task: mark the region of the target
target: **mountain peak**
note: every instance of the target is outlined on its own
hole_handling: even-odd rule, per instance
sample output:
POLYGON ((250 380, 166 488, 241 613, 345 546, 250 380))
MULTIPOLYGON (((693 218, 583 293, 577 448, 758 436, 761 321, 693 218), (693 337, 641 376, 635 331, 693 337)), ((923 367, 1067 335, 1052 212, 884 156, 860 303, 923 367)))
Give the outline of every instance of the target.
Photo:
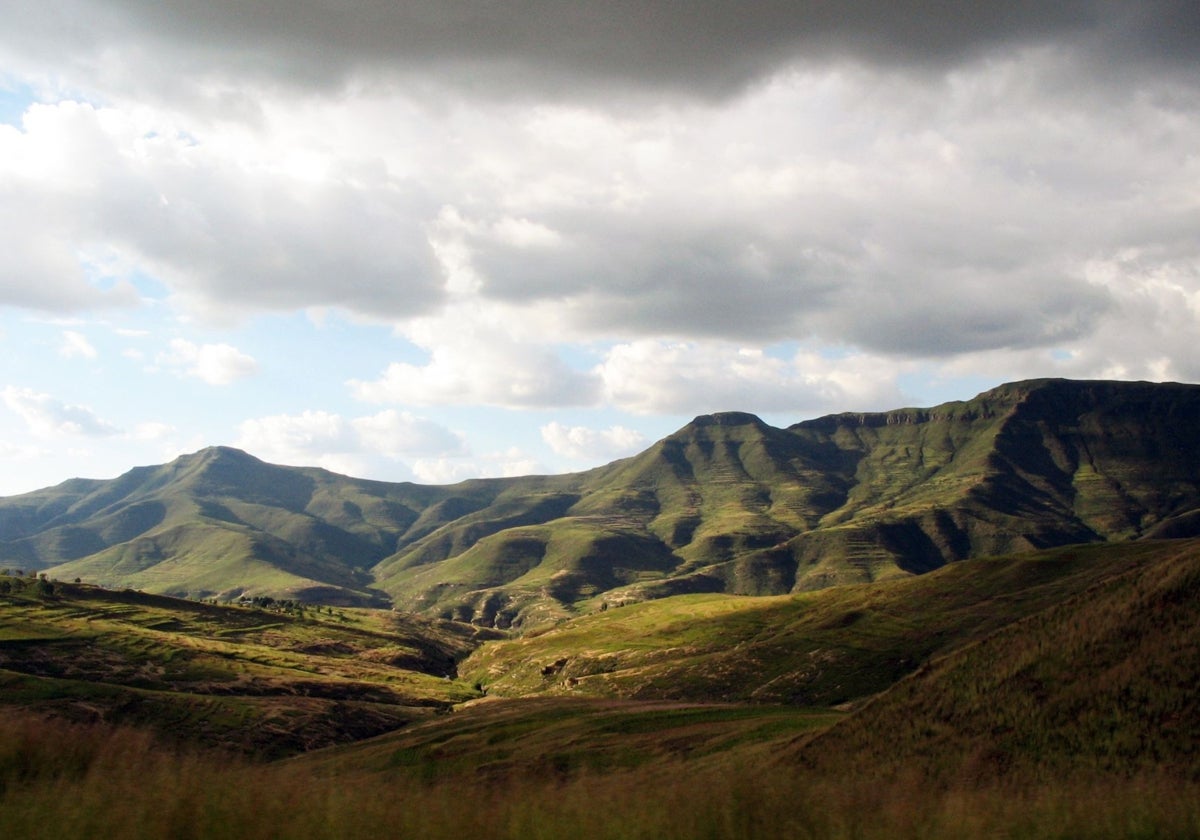
POLYGON ((303 508, 312 492, 313 480, 302 468, 284 467, 267 463, 242 450, 226 446, 211 446, 188 455, 181 456, 169 465, 166 471, 167 481, 185 483, 195 492, 208 496, 227 495, 244 500, 278 505, 291 510, 303 508))
POLYGON ((764 422, 754 414, 743 412, 730 411, 698 416, 688 425, 695 427, 702 427, 717 426, 732 427, 749 425, 764 426, 764 422))
POLYGON ((210 446, 194 452, 181 455, 161 468, 166 480, 177 481, 190 477, 194 478, 208 476, 218 473, 241 472, 260 461, 252 456, 238 449, 226 446, 210 446))
POLYGON ((253 462, 260 460, 244 451, 233 447, 221 445, 207 447, 189 455, 182 456, 178 460, 206 464, 218 461, 253 462))

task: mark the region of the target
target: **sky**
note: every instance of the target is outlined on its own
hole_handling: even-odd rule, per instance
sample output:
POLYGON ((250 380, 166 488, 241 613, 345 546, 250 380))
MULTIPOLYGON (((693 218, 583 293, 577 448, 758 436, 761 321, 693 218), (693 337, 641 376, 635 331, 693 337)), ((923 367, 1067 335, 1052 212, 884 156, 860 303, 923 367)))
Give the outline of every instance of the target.
POLYGON ((782 426, 825 413, 934 405, 1013 380, 1043 376, 1200 382, 1200 5, 1191 0, 1059 0, 1055 2, 607 0, 0 0, 0 495, 20 494, 74 477, 107 478, 211 445, 237 446, 273 463, 320 466, 356 477, 443 484, 473 477, 578 471, 638 452, 700 414, 737 409, 782 426))

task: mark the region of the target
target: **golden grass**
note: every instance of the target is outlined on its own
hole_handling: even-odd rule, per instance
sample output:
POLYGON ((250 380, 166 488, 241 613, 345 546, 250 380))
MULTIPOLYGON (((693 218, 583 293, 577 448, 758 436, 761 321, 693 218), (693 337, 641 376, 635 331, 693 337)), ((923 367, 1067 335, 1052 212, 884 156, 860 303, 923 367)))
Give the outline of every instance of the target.
POLYGON ((884 784, 734 763, 697 770, 684 765, 563 778, 513 776, 484 782, 461 779, 429 786, 379 773, 326 776, 301 763, 255 764, 214 754, 168 750, 140 731, 64 725, 18 714, 0 721, 0 817, 5 838, 197 838, 287 838, 293 840, 371 837, 436 838, 629 838, 633 839, 792 837, 797 838, 1061 838, 1185 837, 1200 834, 1200 785, 1166 777, 1066 779, 1045 788, 1015 784, 938 788, 915 774, 884 784))

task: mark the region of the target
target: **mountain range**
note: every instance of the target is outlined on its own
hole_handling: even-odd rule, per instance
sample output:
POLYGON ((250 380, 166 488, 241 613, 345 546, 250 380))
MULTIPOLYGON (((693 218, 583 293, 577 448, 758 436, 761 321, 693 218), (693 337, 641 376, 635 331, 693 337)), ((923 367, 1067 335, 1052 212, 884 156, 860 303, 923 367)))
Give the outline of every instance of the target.
POLYGON ((470 480, 449 487, 367 481, 316 469, 270 465, 236 449, 213 447, 109 480, 74 479, 51 488, 0 500, 0 566, 119 588, 223 601, 262 595, 321 604, 379 606, 504 628, 526 628, 610 607, 684 593, 777 594, 921 574, 964 559, 1065 545, 1200 535, 1200 385, 1037 379, 1004 385, 965 401, 876 413, 842 413, 776 428, 747 413, 704 415, 635 456, 578 474, 470 480))

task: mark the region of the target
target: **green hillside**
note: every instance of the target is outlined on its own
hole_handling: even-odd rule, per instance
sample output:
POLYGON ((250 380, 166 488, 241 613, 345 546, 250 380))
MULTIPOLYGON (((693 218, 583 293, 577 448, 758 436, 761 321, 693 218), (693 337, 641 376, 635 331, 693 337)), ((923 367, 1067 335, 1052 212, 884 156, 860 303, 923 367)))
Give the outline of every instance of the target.
POLYGON ((236 450, 213 448, 109 481, 77 481, 0 501, 0 567, 45 570, 56 577, 183 596, 227 599, 260 595, 330 604, 382 605, 500 628, 531 628, 615 606, 681 594, 775 595, 922 574, 958 560, 1090 542, 1122 542, 1150 536, 1193 536, 1200 528, 1200 385, 1040 380, 1003 385, 968 401, 870 414, 837 414, 777 429, 746 413, 702 416, 636 456, 579 474, 471 481, 442 487, 360 481, 315 469, 275 467, 236 450))
MULTIPOLYGON (((394 730, 450 705, 477 698, 526 734, 562 717, 563 738, 587 746, 602 732, 625 732, 630 724, 592 724, 651 709, 723 704, 731 710, 704 717, 709 737, 722 744, 744 725, 757 734, 744 739, 748 747, 830 723, 834 708, 853 713, 799 754, 807 763, 896 749, 891 766, 957 767, 969 746, 990 762, 997 754, 1039 765, 1050 756, 1084 757, 1103 770, 1169 763, 1189 768, 1200 716, 1192 688, 1200 677, 1195 596, 1200 574, 1200 539, 1068 547, 1026 555, 964 561, 922 576, 777 596, 684 595, 613 608, 515 638, 460 622, 433 621, 390 611, 300 607, 295 603, 234 607, 0 575, 0 701, 74 720, 148 724, 184 738, 254 751, 294 751, 394 730), (797 711, 786 724, 772 709, 797 711)), ((402 737, 415 762, 452 736, 463 757, 476 751, 460 726, 478 727, 494 713, 482 710, 402 737)), ((663 758, 653 737, 636 763, 663 758)), ((507 739, 507 724, 488 735, 493 747, 507 739)))
POLYGON ((672 779, 766 768, 785 777, 797 773, 828 786, 860 785, 911 797, 922 791, 965 791, 1001 785, 1011 797, 1029 785, 1074 784, 1080 780, 1199 779, 1200 712, 1195 687, 1200 681, 1200 539, 1065 548, 1014 557, 966 561, 918 578, 832 588, 785 597, 679 596, 574 619, 555 629, 482 645, 459 666, 462 676, 488 693, 448 717, 310 757, 305 763, 331 773, 355 771, 428 781, 456 779, 580 778, 641 768, 672 779))
POLYGON ((469 625, 430 621, 378 611, 302 609, 293 603, 232 607, 27 578, 0 576, 0 704, 74 721, 146 726, 170 739, 268 756, 298 752, 394 730, 479 694, 456 680, 457 663, 479 644, 498 635, 469 625))
POLYGON ((113 481, 75 481, 31 494, 0 500, 0 563, 19 569, 52 569, 56 577, 182 596, 230 599, 259 595, 335 604, 384 605, 387 596, 373 588, 370 565, 393 550, 402 533, 417 524, 421 512, 440 498, 437 489, 354 480, 315 469, 286 468, 266 464, 240 451, 221 447, 207 449, 160 467, 138 468, 113 481))
MULTIPOLYGON (((1101 551, 1129 559, 1129 565, 1098 576, 1090 586, 960 649, 932 659, 867 705, 797 751, 798 760, 821 771, 835 768, 874 778, 893 779, 919 768, 925 779, 938 784, 1009 777, 1050 780, 1075 776, 1165 774, 1200 780, 1200 614, 1200 541, 1184 540, 1101 551)), ((1076 554, 1075 550, 1060 550, 1060 558, 1076 554)))
POLYGON ((559 695, 673 700, 783 703, 795 706, 837 706, 873 696, 932 658, 978 640, 1011 623, 1067 600, 1108 578, 1143 566, 1145 557, 1160 558, 1166 543, 1145 542, 1134 545, 1107 545, 952 564, 927 575, 771 597, 742 597, 719 594, 679 596, 606 610, 549 629, 489 645, 475 652, 461 667, 466 680, 479 682, 493 696, 559 695))
POLYGON ((1188 430, 1200 427, 1200 389, 1195 386, 1040 381, 1003 386, 967 402, 878 414, 830 416, 780 431, 745 413, 704 416, 635 457, 562 481, 559 491, 579 498, 557 518, 528 516, 508 529, 489 507, 476 512, 469 523, 449 523, 437 533, 439 542, 402 550, 375 567, 382 586, 403 606, 500 626, 516 626, 619 604, 683 593, 717 592, 765 595, 920 574, 956 560, 1084 542, 1121 541, 1158 533, 1193 534, 1200 502, 1200 441, 1188 430), (481 537, 469 532, 485 521, 492 524, 481 537), (445 574, 430 566, 440 557, 453 558, 442 564, 445 574))

